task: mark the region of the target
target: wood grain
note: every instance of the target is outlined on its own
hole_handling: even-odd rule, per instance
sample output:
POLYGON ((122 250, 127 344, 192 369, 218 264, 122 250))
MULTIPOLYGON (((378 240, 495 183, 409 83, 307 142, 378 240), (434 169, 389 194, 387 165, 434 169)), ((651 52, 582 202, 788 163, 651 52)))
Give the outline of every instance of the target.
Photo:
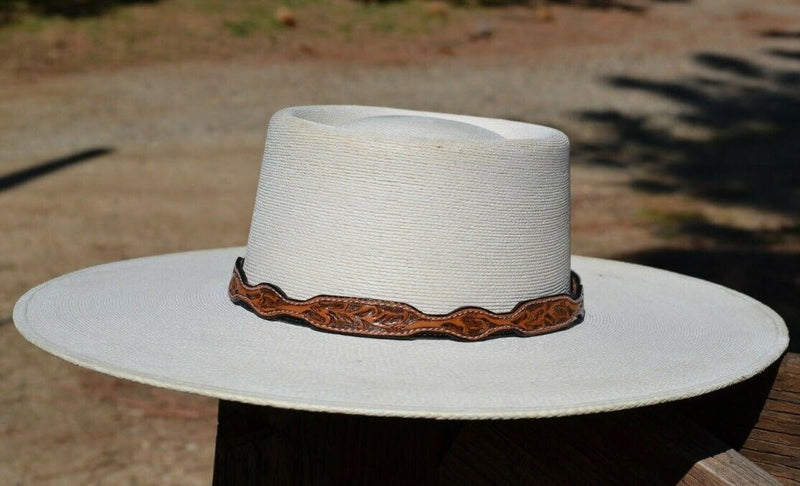
POLYGON ((741 448, 742 454, 775 476, 787 483, 800 483, 800 354, 788 353, 781 362, 776 378, 757 421, 741 448))

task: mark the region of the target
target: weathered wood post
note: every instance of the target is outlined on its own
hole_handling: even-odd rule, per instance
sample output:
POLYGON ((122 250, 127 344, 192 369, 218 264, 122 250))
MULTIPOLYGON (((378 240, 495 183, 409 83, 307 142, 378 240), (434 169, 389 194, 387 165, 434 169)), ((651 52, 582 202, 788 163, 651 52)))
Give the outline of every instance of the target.
POLYGON ((780 484, 775 477, 788 482, 800 482, 800 355, 790 354, 760 375, 732 387, 694 399, 634 410, 563 418, 492 421, 458 421, 373 417, 287 410, 220 400, 214 485, 263 484, 363 485, 372 484, 562 484, 566 482, 596 482, 628 484, 780 484))

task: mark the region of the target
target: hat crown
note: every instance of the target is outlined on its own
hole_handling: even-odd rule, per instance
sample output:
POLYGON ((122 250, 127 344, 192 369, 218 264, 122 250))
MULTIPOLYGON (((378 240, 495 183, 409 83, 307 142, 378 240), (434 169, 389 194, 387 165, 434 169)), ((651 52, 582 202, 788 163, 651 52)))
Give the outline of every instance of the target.
POLYGON ((349 106, 310 106, 286 108, 275 114, 270 123, 244 265, 249 283, 273 283, 294 299, 305 299, 322 294, 402 301, 424 312, 442 314, 464 306, 479 306, 495 312, 506 312, 523 300, 568 292, 570 283, 569 194, 569 144, 565 134, 550 128, 512 121, 384 108, 349 106))
POLYGON ((427 116, 397 115, 368 116, 342 125, 341 128, 357 131, 363 136, 377 136, 384 137, 437 139, 453 141, 460 140, 482 140, 486 141, 493 140, 503 140, 502 136, 492 131, 476 125, 457 121, 427 116))

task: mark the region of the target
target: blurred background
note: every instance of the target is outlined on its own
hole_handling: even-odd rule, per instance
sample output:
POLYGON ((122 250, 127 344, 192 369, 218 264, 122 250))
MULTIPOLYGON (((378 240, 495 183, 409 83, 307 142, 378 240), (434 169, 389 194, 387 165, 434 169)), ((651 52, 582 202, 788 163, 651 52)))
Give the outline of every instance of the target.
POLYGON ((245 244, 267 124, 273 111, 288 105, 327 103, 382 105, 514 119, 558 127, 572 142, 573 252, 652 265, 708 279, 752 295, 776 309, 795 332, 800 316, 800 3, 795 0, 666 0, 465 0, 461 1, 255 0, 0 0, 0 425, 0 484, 207 484, 211 478, 216 420, 215 400, 142 386, 83 370, 52 357, 24 342, 11 323, 12 304, 29 287, 68 271, 109 261, 168 252, 245 244))

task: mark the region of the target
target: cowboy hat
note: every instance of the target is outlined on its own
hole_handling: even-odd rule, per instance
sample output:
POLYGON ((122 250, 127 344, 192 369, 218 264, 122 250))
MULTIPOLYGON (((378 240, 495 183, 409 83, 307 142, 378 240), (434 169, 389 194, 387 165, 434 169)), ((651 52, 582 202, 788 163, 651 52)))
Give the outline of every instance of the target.
POLYGON ((783 320, 766 306, 742 294, 708 282, 644 266, 569 255, 569 140, 553 128, 504 120, 384 108, 351 106, 304 106, 284 109, 272 116, 247 246, 149 257, 101 265, 62 276, 28 291, 16 304, 13 317, 18 330, 34 344, 75 364, 143 383, 249 403, 317 411, 433 418, 505 418, 555 416, 630 408, 698 395, 738 382, 760 372, 781 355, 789 341, 783 320))

